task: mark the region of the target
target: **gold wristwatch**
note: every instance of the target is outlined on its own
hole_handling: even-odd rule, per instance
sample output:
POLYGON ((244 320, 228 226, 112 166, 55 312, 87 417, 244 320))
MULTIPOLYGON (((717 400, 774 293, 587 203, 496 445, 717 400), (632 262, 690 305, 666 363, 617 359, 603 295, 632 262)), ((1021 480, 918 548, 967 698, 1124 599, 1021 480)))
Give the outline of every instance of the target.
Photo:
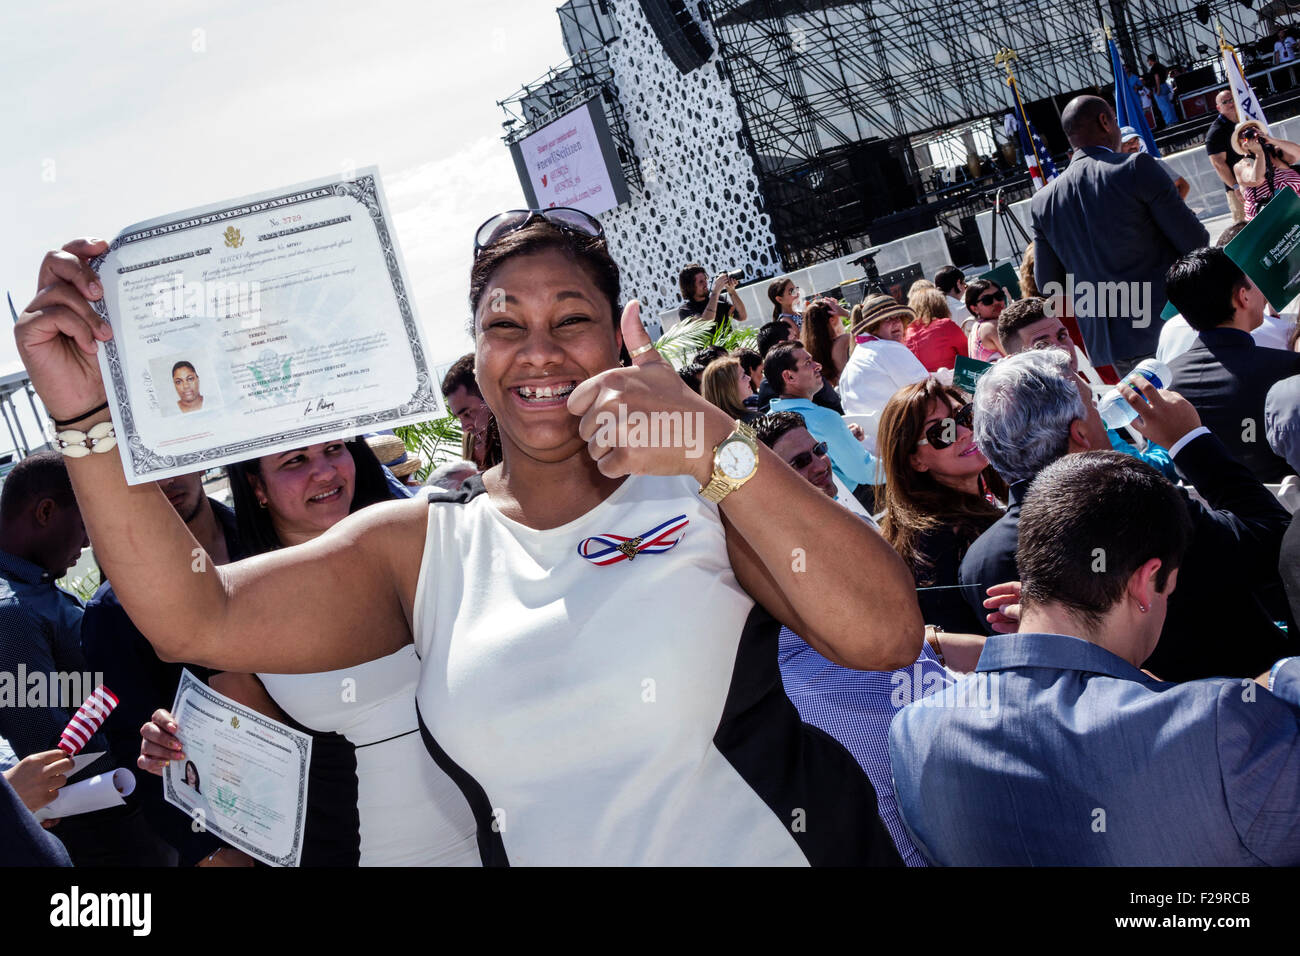
POLYGON ((710 481, 698 491, 703 498, 719 504, 728 495, 750 480, 757 471, 758 461, 758 444, 755 430, 743 422, 737 422, 735 430, 715 447, 713 456, 714 468, 710 481))

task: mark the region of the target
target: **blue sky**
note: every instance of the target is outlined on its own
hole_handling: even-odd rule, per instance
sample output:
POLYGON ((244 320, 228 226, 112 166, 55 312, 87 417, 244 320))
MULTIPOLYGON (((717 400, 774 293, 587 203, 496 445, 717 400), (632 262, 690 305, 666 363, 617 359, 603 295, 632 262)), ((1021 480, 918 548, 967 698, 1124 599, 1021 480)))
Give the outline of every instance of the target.
MULTIPOLYGON (((0 283, 21 310, 33 295, 37 268, 44 252, 82 234, 110 238, 126 226, 154 216, 374 164, 380 167, 432 356, 440 364, 468 350, 466 301, 473 229, 490 215, 525 202, 507 150, 500 138, 503 115, 495 103, 565 58, 552 0, 472 0, 468 3, 314 0, 307 2, 130 2, 118 4, 6 3, 0 17, 0 82, 3 124, 4 229, 0 229, 0 283)), ((0 336, 0 372, 18 364, 11 334, 0 336)), ((7 432, 0 427, 0 447, 9 445, 7 432)))

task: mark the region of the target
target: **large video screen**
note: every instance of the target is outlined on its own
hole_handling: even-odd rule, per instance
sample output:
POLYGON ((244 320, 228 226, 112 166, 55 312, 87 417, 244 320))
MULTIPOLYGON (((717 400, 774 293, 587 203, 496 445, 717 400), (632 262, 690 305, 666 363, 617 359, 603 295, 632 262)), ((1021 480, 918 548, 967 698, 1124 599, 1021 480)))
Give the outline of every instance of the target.
POLYGON ((630 197, 599 98, 593 97, 510 147, 530 208, 572 207, 596 215, 629 201, 630 197))

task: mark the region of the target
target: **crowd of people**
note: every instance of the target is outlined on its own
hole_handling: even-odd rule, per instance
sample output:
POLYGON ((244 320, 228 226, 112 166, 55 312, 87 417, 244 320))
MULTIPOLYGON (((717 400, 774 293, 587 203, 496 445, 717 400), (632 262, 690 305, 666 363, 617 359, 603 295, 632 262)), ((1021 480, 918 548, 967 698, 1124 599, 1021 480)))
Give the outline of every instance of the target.
MULTIPOLYGON (((476 234, 470 289, 475 349, 446 371, 441 390, 464 435, 463 456, 415 486, 419 467, 392 434, 323 442, 228 466, 231 507, 207 496, 199 474, 128 487, 115 454, 36 453, 17 465, 0 491, 0 671, 97 672, 122 700, 89 747, 106 755, 77 773, 55 744, 72 713, 65 706, 0 706, 8 759, 0 794, 0 860, 12 864, 256 866, 257 861, 166 804, 158 775, 173 764, 201 785, 170 704, 184 668, 238 703, 312 736, 302 866, 576 864, 1164 865, 1300 864, 1300 525, 1283 503, 1300 467, 1300 362, 1294 316, 1272 317, 1278 340, 1259 341, 1269 304, 1250 278, 1215 245, 1151 156, 1123 152, 1115 112, 1085 96, 1064 111, 1075 161, 1033 201, 1034 243, 1019 292, 949 265, 898 300, 878 290, 852 306, 773 280, 771 318, 733 348, 713 344, 673 366, 651 343, 594 217, 525 210, 492 217, 476 234), (126 806, 39 824, 34 816, 69 781, 115 764, 145 771, 126 806), (1070 275, 1072 282, 1147 282, 1179 312, 1166 324, 1081 306, 1047 291, 1070 275), (628 442, 599 425, 614 412, 674 415, 697 422, 703 455, 684 442, 628 442), (106 580, 86 606, 54 584, 91 543, 106 580), (1104 422, 1097 399, 1113 389, 1136 416, 1125 427, 1104 422), (1080 231, 1101 205, 1116 228, 1105 248, 1080 231), (1171 381, 1129 373, 1162 353, 1171 381), (358 698, 339 701, 347 677, 358 698)), ((90 304, 102 294, 88 263, 105 244, 81 238, 46 256, 15 338, 50 417, 75 430, 109 421, 94 346, 112 333, 90 304)), ((746 321, 734 274, 681 270, 681 321, 729 329, 746 321)))

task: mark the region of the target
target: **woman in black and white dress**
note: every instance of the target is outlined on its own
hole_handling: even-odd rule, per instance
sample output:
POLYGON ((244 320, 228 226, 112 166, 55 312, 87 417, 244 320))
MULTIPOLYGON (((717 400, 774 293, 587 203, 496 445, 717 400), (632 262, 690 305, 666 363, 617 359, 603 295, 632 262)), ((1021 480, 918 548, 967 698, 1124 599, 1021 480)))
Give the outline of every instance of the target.
MULTIPOLYGON (((302 855, 302 866, 479 865, 474 819, 463 796, 447 775, 427 758, 420 738, 414 700, 420 665, 412 644, 390 655, 339 670, 312 674, 216 673, 208 681, 217 691, 313 737, 302 855)), ((393 498, 381 466, 365 440, 322 442, 242 462, 227 469, 240 538, 249 554, 263 554, 316 538, 352 513, 393 498)), ((146 739, 180 742, 184 727, 175 736, 153 721, 146 739)), ((143 768, 161 774, 164 763, 145 759, 143 768)))
MULTIPOLYGON (((111 567, 121 602, 162 654, 226 669, 287 672, 336 669, 395 652, 412 639, 421 660, 417 703, 425 747, 465 794, 478 822, 478 846, 484 863, 899 864, 868 783, 854 759, 829 736, 802 723, 783 692, 776 658, 779 623, 787 624, 826 657, 851 667, 890 670, 915 660, 924 632, 907 568, 879 534, 815 490, 726 415, 687 389, 648 343, 635 302, 617 319, 618 274, 594 219, 574 210, 550 210, 496 216, 478 232, 472 281, 477 381, 499 427, 504 459, 454 499, 382 504, 349 517, 315 540, 199 575, 187 573, 194 541, 161 497, 127 486, 112 454, 70 460, 69 469, 96 550, 111 567), (274 642, 253 639, 269 622, 283 638, 274 642), (677 437, 647 441, 646 421, 677 437), (127 550, 127 539, 150 542, 145 554, 127 550), (635 365, 617 367, 624 342, 635 365)), ((94 279, 84 261, 104 248, 83 239, 43 261, 39 293, 16 328, 21 355, 50 413, 65 419, 103 400, 91 337, 109 334, 84 300, 94 279)), ((104 416, 96 413, 71 426, 86 429, 104 416)))

